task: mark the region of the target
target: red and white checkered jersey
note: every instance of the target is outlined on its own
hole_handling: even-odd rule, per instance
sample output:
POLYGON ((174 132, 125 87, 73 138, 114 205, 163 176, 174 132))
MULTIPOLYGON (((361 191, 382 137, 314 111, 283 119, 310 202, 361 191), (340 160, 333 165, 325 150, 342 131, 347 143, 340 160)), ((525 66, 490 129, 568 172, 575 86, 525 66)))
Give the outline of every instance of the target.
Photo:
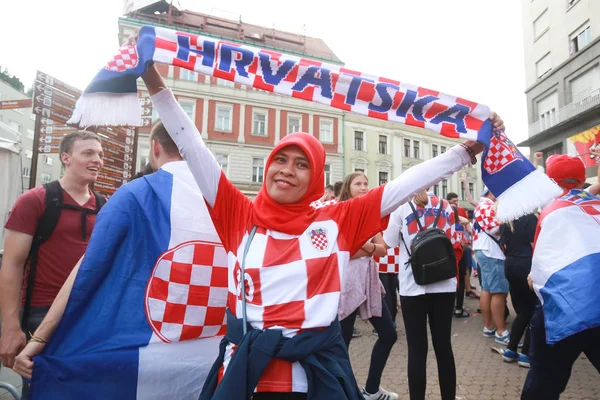
POLYGON ((503 252, 498 245, 488 234, 493 236, 499 238, 500 223, 496 215, 496 206, 492 200, 484 197, 482 197, 474 212, 474 219, 477 225, 473 231, 473 250, 480 250, 484 252, 487 257, 505 260, 503 252))
POLYGON ((389 273, 391 274, 399 272, 399 265, 400 247, 395 247, 387 249, 387 255, 382 257, 378 257, 374 256, 374 260, 377 264, 379 273, 389 273))
MULTIPOLYGON (((285 337, 292 337, 302 330, 326 328, 336 319, 344 268, 353 253, 382 228, 380 216, 382 187, 350 202, 342 202, 320 209, 316 219, 301 235, 290 235, 259 227, 250 245, 246 259, 244 283, 246 294, 246 307, 247 321, 257 329, 280 329, 285 337)), ((228 253, 229 277, 229 308, 238 318, 242 318, 241 273, 241 259, 252 228, 251 223, 252 203, 223 175, 220 180, 214 207, 210 210, 216 228, 228 253)), ((304 371, 298 364, 277 360, 272 362, 264 373, 256 389, 260 392, 307 392, 307 383, 304 371)), ((227 355, 234 351, 234 346, 230 344, 227 355)), ((226 356, 224 366, 225 370, 230 358, 226 356)))

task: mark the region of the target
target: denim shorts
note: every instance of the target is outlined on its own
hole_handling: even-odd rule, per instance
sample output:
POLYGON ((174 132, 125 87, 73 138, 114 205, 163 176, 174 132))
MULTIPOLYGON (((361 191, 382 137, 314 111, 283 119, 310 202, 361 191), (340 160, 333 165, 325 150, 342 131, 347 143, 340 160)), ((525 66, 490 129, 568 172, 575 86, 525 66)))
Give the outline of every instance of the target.
POLYGON ((476 250, 475 253, 480 270, 482 281, 481 283, 482 289, 488 291, 493 294, 496 293, 509 293, 509 283, 505 276, 504 267, 504 260, 501 260, 487 257, 481 250, 476 250))

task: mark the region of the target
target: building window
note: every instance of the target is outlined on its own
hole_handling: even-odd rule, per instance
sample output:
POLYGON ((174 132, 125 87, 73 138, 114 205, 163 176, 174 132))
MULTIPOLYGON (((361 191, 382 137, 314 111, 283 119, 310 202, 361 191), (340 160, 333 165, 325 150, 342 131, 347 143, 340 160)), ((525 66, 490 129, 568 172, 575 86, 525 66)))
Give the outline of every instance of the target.
POLYGON ((225 175, 228 176, 228 157, 227 155, 219 154, 215 154, 215 157, 225 175))
POLYGON ((191 71, 187 69, 181 68, 180 71, 180 79, 190 81, 198 81, 198 76, 197 72, 191 71))
POLYGON ((30 119, 34 121, 35 121, 36 117, 37 116, 33 113, 30 114, 30 119))
POLYGON ((441 184, 442 186, 442 193, 441 193, 443 198, 447 198, 446 197, 448 193, 448 182, 447 180, 443 180, 441 184))
POLYGON ((570 55, 577 53, 579 51, 592 41, 591 29, 589 25, 582 30, 576 30, 577 33, 570 35, 570 55))
POLYGON ((434 195, 439 197, 439 184, 435 184, 434 186, 433 184, 433 189, 434 195))
POLYGON ((30 129, 27 129, 27 138, 32 139, 34 138, 34 131, 30 129))
POLYGON ((10 121, 9 124, 10 128, 19 133, 23 132, 22 131, 22 125, 14 121, 10 121))
POLYGON ((23 177, 28 178, 30 177, 30 167, 23 167, 23 177))
POLYGON ((434 144, 432 144, 432 158, 434 158, 438 156, 438 145, 434 144))
POLYGON ((470 182, 469 183, 469 191, 471 194, 472 196, 474 192, 474 183, 470 182))
POLYGON ((228 106, 217 106, 216 113, 215 130, 225 132, 232 132, 232 108, 228 106))
POLYGON ((227 87, 234 87, 234 82, 232 81, 219 78, 217 78, 217 85, 227 87))
POLYGON ((552 67, 550 53, 548 53, 536 62, 536 73, 538 78, 540 78, 553 68, 552 67))
POLYGON ((331 166, 327 164, 324 167, 325 185, 331 185, 331 166))
POLYGON ((379 174, 379 185, 382 185, 387 183, 388 181, 388 172, 380 171, 379 174))
POLYGON ((600 67, 597 65, 580 74, 574 79, 570 81, 570 86, 571 98, 574 103, 584 99, 589 100, 590 93, 597 91, 600 87, 600 67))
POLYGON ((257 110, 252 113, 253 122, 252 127, 252 135, 265 136, 267 135, 267 111, 261 110, 257 110))
POLYGON ((51 175, 46 173, 42 173, 42 179, 44 183, 48 183, 51 182, 51 175))
POLYGON ((557 117, 556 113, 558 108, 558 94, 559 93, 555 92, 537 101, 537 112, 539 117, 540 123, 540 128, 545 129, 549 128, 554 125, 557 121, 557 117))
POLYGON ((465 200, 466 198, 465 187, 464 182, 461 182, 461 200, 465 200))
POLYGON ((47 155, 45 155, 43 160, 46 165, 52 166, 53 164, 53 158, 47 155))
POLYGON ((288 114, 288 122, 287 120, 288 126, 288 134, 291 133, 300 132, 301 130, 301 116, 297 115, 292 115, 288 114))
MULTIPOLYGON (((195 121, 195 107, 194 103, 182 101, 179 101, 180 105, 184 111, 192 121, 195 121)), ((154 107, 153 110, 154 112, 154 107)))
POLYGON ((388 154, 387 147, 388 149, 387 143, 388 137, 385 135, 379 135, 379 154, 388 154))
POLYGON ((320 119, 320 138, 321 142, 326 143, 333 143, 333 121, 328 119, 320 119))
POLYGON ((545 33, 549 29, 549 25, 548 14, 547 9, 546 9, 539 15, 533 23, 534 37, 534 41, 536 40, 545 33))
POLYGON ((447 147, 445 146, 440 146, 440 150, 441 154, 443 154, 447 151, 447 147))
POLYGON ((413 141, 413 158, 418 159, 420 159, 420 142, 418 141, 413 141))
POLYGON ((404 157, 410 158, 410 139, 404 139, 404 157))
POLYGON ((252 169, 252 182, 257 183, 262 183, 263 181, 264 167, 264 159, 260 158, 253 158, 252 169))
POLYGON ((26 149, 25 150, 25 154, 26 158, 27 158, 31 159, 32 157, 32 150, 26 149))
POLYGON ((14 111, 22 115, 24 114, 23 109, 19 108, 15 108, 14 111))
POLYGON ((364 132, 360 131, 355 131, 354 134, 354 150, 359 151, 364 151, 364 132))

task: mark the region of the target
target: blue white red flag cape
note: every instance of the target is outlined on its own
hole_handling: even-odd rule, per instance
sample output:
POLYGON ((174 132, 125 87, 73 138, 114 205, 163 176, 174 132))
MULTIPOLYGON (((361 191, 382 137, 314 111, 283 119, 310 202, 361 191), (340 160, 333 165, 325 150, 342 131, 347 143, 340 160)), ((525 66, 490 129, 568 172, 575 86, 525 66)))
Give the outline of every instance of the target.
POLYGON ((184 161, 167 163, 158 172, 135 180, 119 188, 100 212, 82 264, 79 270, 61 322, 43 353, 34 359, 34 366, 31 398, 48 400, 83 399, 182 399, 197 400, 206 377, 218 353, 220 340, 225 332, 225 314, 227 294, 227 257, 210 218, 200 191, 184 161))
POLYGON ((136 81, 153 62, 176 66, 263 90, 323 104, 350 112, 428 129, 447 137, 477 140, 486 146, 482 159, 483 181, 499 200, 498 217, 502 220, 511 220, 547 204, 561 192, 556 185, 528 161, 502 132, 494 132, 490 119, 490 108, 484 105, 396 80, 370 75, 331 64, 213 38, 151 26, 143 26, 140 31, 136 45, 125 44, 95 77, 79 100, 69 123, 82 126, 97 125, 140 125, 141 110, 137 98, 136 81))
POLYGON ((552 344, 581 331, 600 326, 600 199, 580 190, 572 190, 544 209, 538 223, 538 232, 534 251, 531 274, 535 291, 543 305, 545 320, 547 343, 552 344))

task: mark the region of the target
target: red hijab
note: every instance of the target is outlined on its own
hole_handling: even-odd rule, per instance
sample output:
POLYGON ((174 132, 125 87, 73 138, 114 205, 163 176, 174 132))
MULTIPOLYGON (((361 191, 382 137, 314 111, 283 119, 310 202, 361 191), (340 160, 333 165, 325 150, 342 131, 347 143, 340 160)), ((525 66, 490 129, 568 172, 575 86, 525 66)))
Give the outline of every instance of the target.
POLYGON ((269 168, 274 156, 285 147, 295 145, 301 148, 309 160, 311 169, 311 182, 305 194, 298 202, 291 204, 281 204, 271 199, 266 189, 266 178, 254 202, 253 224, 265 228, 292 235, 301 235, 314 220, 317 214, 316 210, 310 206, 312 202, 321 198, 324 192, 324 179, 325 151, 321 143, 312 135, 305 133, 294 133, 287 136, 280 141, 270 154, 265 167, 265 174, 269 168))

